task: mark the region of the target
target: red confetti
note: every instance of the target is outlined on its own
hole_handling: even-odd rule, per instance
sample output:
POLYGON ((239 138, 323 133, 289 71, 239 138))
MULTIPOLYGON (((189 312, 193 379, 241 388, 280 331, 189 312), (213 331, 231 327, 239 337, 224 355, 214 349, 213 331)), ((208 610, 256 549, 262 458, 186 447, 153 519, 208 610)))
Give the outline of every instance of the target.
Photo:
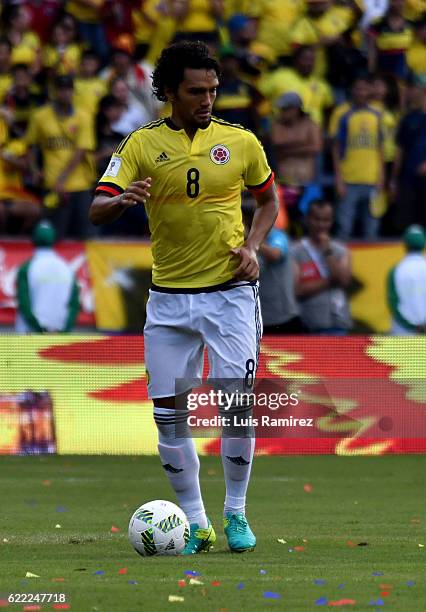
POLYGON ((122 568, 118 570, 118 574, 123 575, 123 574, 127 574, 128 570, 128 568, 126 567, 124 568, 122 568))
POLYGON ((221 582, 219 581, 212 581, 211 584, 211 586, 217 587, 221 585, 221 582))
POLYGON ((303 488, 304 488, 304 491, 308 493, 312 492, 313 488, 311 484, 305 484, 303 488))
POLYGON ((57 604, 53 605, 53 609, 59 610, 64 609, 69 609, 71 608, 70 604, 66 604, 67 603, 63 604, 57 604))
POLYGON ((64 582, 65 580, 65 578, 64 577, 61 577, 57 578, 52 578, 51 581, 56 582, 64 582))
POLYGON ((303 546, 295 546, 294 549, 295 551, 300 552, 304 551, 305 549, 305 547, 303 546))
POLYGON ((185 587, 186 585, 186 581, 184 580, 178 580, 178 586, 181 587, 185 587))
POLYGON ((340 599, 342 600, 329 601, 328 604, 330 606, 338 606, 349 605, 353 605, 357 602, 355 600, 351 599, 340 599))
POLYGON ((28 605, 23 607, 23 610, 27 612, 36 612, 41 610, 42 609, 41 606, 37 605, 28 605))
POLYGON ((116 533, 121 531, 120 528, 117 527, 113 525, 114 526, 112 526, 110 531, 113 533, 116 533))
POLYGON ((380 595, 383 597, 386 597, 390 595, 392 593, 389 591, 381 591, 380 595))
POLYGON ((393 587, 393 585, 389 584, 380 584, 380 588, 385 590, 392 589, 393 587))
POLYGON ((352 548, 356 546, 356 544, 352 541, 350 540, 346 542, 347 546, 352 548))

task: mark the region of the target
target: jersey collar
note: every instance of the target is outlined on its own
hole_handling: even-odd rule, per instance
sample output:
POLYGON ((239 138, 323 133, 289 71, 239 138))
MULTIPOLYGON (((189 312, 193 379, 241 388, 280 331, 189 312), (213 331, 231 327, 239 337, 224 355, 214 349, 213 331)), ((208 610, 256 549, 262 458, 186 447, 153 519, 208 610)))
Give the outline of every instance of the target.
MULTIPOLYGON (((167 126, 171 129, 175 131, 183 131, 183 128, 178 127, 172 120, 170 117, 166 117, 164 121, 167 126)), ((198 129, 203 131, 207 130, 210 126, 211 124, 211 120, 206 127, 199 127, 198 129)))

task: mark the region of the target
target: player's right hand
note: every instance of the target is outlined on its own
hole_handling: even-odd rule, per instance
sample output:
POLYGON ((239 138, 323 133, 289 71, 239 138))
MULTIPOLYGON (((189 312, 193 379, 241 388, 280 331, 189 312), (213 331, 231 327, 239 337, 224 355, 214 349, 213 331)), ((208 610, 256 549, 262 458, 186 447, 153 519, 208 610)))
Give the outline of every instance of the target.
POLYGON ((130 184, 122 194, 118 198, 118 203, 122 206, 126 208, 134 206, 140 203, 145 204, 150 197, 151 177, 147 177, 147 178, 141 181, 136 181, 130 184))

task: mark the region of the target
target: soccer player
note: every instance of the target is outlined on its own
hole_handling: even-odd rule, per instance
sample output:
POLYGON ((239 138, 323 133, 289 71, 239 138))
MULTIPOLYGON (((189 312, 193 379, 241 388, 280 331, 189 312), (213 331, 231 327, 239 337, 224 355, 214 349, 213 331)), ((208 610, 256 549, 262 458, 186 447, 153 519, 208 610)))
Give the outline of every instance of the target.
MULTIPOLYGON (((176 427, 186 421, 186 414, 177 408, 176 379, 201 379, 204 347, 208 350, 211 379, 242 379, 255 376, 261 332, 257 281, 259 270, 256 253, 277 217, 278 205, 273 177, 261 145, 251 131, 215 118, 211 115, 218 85, 219 67, 201 42, 180 42, 162 51, 153 75, 153 88, 158 100, 171 102, 171 116, 146 125, 128 135, 117 149, 99 183, 90 213, 91 221, 96 224, 114 221, 129 207, 145 203, 151 232, 153 260, 153 283, 147 307, 147 321, 144 329, 146 366, 149 373, 148 390, 154 404, 154 418, 158 429, 160 458, 170 482, 191 525, 191 531, 185 554, 207 551, 217 538, 206 514, 199 486, 199 462, 189 430, 176 437, 176 427), (245 243, 241 209, 241 189, 243 184, 253 192, 258 204, 251 230, 245 243)), ((245 500, 254 451, 254 440, 250 431, 245 437, 223 437, 221 450, 226 486, 224 527, 230 549, 237 552, 254 549, 257 541, 245 518, 245 500)))

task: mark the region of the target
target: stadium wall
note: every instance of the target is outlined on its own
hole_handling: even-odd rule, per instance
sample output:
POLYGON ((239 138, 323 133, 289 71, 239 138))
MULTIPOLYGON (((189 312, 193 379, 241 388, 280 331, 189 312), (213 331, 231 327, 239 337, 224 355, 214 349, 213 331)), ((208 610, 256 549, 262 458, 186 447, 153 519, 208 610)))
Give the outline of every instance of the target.
MULTIPOLYGON (((82 308, 78 321, 79 326, 87 326, 114 332, 140 332, 144 323, 143 319, 150 281, 152 258, 149 244, 138 242, 110 242, 90 241, 86 242, 64 242, 57 245, 57 251, 71 263, 79 279, 82 308)), ((351 289, 350 303, 356 329, 363 333, 382 333, 390 330, 390 315, 386 303, 385 288, 387 273, 403 255, 403 249, 400 243, 385 243, 355 244, 350 245, 353 264, 353 281, 351 289)), ((18 268, 32 254, 32 245, 27 241, 4 241, 0 242, 0 324, 13 325, 15 318, 15 281, 18 268)))
MULTIPOLYGON (((143 338, 139 336, 22 336, 0 336, 0 454, 19 454, 54 452, 61 454, 155 454, 157 442, 151 404, 147 396, 145 366, 143 356, 143 338)), ((357 455, 426 452, 426 338, 420 337, 354 336, 350 337, 264 337, 257 379, 280 383, 299 392, 301 402, 294 414, 314 414, 314 425, 307 436, 304 429, 283 430, 277 435, 258 439, 256 452, 267 454, 324 454, 357 455)), ((198 438, 197 447, 202 454, 219 453, 219 438, 198 438)))

